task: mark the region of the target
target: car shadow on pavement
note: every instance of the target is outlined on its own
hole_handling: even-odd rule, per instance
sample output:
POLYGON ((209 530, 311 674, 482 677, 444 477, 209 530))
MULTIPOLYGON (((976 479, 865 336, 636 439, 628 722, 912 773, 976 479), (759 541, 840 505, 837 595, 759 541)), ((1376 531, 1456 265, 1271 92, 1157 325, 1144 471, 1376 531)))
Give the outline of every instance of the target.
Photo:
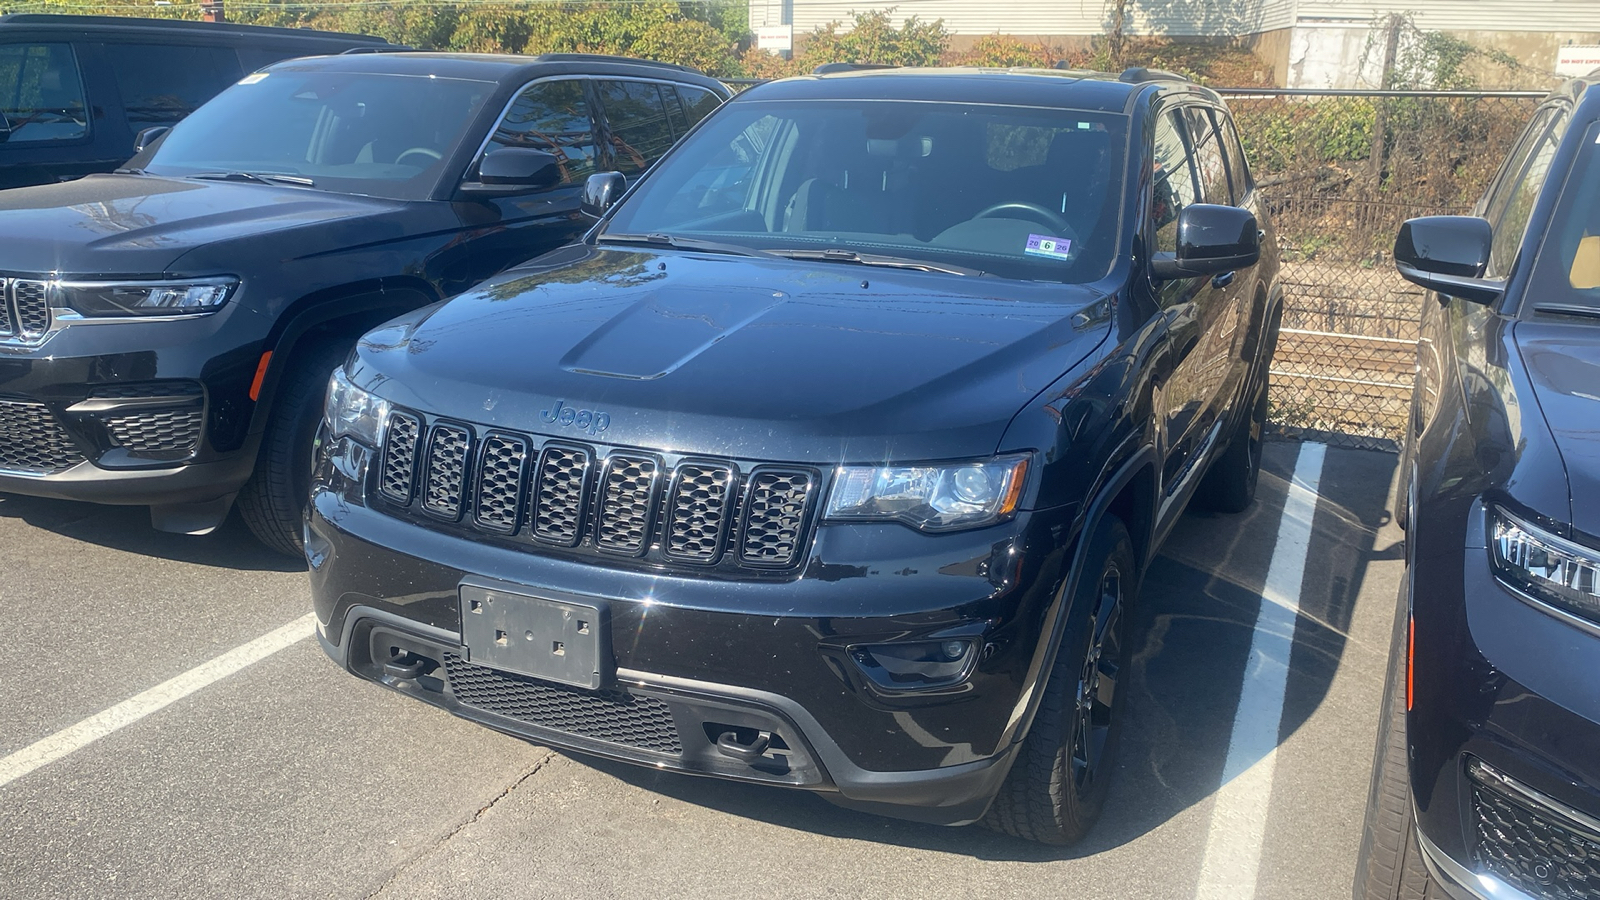
MULTIPOLYGON (((1089 856, 1130 843, 1218 792, 1240 693, 1297 445, 1276 444, 1269 451, 1256 504, 1235 517, 1191 512, 1176 528, 1145 578, 1141 593, 1120 758, 1103 818, 1083 842, 1064 848, 1032 844, 976 827, 946 828, 892 820, 841 809, 810 793, 660 772, 576 755, 572 758, 644 790, 729 814, 810 832, 999 861, 1040 862, 1089 856)), ((1374 550, 1378 529, 1389 522, 1388 495, 1396 458, 1384 453, 1328 450, 1308 553, 1279 736, 1280 744, 1304 724, 1325 697, 1342 658, 1369 561, 1393 558, 1393 547, 1374 550)), ((1352 750, 1370 753, 1370 735, 1352 736, 1352 750)), ((1381 591, 1377 600, 1389 604, 1394 594, 1381 591)))
POLYGON ((10 518, 66 538, 114 550, 200 565, 248 571, 292 572, 306 570, 305 562, 273 552, 258 542, 235 512, 218 528, 208 535, 188 535, 160 532, 151 527, 148 509, 142 506, 112 506, 0 493, 0 522, 10 518))

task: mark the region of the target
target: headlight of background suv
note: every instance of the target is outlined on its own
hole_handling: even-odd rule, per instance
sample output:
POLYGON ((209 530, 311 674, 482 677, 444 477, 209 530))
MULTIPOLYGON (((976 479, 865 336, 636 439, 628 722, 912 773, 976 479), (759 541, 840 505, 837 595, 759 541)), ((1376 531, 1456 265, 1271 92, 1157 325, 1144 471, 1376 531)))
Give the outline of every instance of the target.
POLYGON ((896 520, 925 531, 942 531, 987 526, 1010 516, 1019 505, 1029 457, 1020 455, 937 465, 868 467, 846 466, 837 470, 824 517, 833 520, 896 520))
POLYGON ((372 449, 378 449, 389 413, 389 402, 357 387, 348 378, 342 365, 334 370, 329 383, 325 404, 324 417, 333 439, 347 436, 372 449))
POLYGON ((1538 528, 1499 509, 1491 509, 1491 559, 1497 575, 1505 582, 1539 600, 1560 609, 1591 620, 1600 621, 1600 557, 1600 551, 1577 544, 1538 528))
POLYGON ((52 285, 54 297, 51 305, 68 307, 85 317, 98 318, 201 314, 215 311, 228 301, 239 282, 234 278, 206 278, 176 281, 83 282, 63 281, 52 285))

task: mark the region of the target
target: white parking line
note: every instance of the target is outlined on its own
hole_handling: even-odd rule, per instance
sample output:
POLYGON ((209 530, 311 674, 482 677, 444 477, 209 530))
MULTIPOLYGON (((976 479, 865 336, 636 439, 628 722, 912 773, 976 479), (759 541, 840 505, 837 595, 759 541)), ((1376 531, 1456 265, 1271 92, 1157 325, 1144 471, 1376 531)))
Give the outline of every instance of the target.
POLYGON ((1215 799, 1200 876, 1195 893, 1196 900, 1251 900, 1255 896, 1274 775, 1292 645, 1325 452, 1323 444, 1302 443, 1282 513, 1254 631, 1220 789, 1215 799))
POLYGON ((309 636, 312 632, 314 614, 308 614, 180 674, 175 677, 0 759, 0 787, 145 717, 187 696, 309 636))

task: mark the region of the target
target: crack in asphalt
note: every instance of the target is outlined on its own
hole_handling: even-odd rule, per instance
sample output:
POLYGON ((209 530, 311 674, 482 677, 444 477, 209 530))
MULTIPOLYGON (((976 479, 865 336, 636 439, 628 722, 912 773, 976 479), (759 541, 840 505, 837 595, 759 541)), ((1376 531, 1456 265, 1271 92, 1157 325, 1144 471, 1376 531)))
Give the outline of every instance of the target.
POLYGON ((549 751, 473 813, 411 859, 401 864, 374 890, 366 895, 365 900, 373 900, 383 893, 402 876, 414 870, 443 847, 466 828, 480 821, 482 817, 519 787, 539 772, 549 762, 557 756, 556 751, 549 751))

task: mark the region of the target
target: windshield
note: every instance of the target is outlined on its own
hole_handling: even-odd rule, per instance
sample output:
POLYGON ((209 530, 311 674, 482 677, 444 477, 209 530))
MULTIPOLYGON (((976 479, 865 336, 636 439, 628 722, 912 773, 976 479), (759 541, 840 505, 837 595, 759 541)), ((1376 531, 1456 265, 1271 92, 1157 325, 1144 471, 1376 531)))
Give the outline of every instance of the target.
POLYGON ((399 199, 423 199, 431 194, 443 166, 495 85, 491 82, 423 76, 286 70, 251 74, 176 125, 143 168, 163 176, 220 173, 293 176, 300 185, 307 179, 319 189, 399 199))
POLYGON ((1086 282, 1105 276, 1116 253, 1126 128, 1124 117, 1071 111, 932 102, 855 101, 751 101, 723 106, 665 160, 615 214, 600 239, 645 235, 722 243, 830 262, 925 262, 942 270, 1054 282, 1086 282))
POLYGON ((1560 199, 1531 284, 1530 299, 1535 311, 1560 312, 1562 307, 1579 311, 1586 315, 1600 315, 1600 124, 1592 126, 1579 149, 1577 160, 1560 199))

